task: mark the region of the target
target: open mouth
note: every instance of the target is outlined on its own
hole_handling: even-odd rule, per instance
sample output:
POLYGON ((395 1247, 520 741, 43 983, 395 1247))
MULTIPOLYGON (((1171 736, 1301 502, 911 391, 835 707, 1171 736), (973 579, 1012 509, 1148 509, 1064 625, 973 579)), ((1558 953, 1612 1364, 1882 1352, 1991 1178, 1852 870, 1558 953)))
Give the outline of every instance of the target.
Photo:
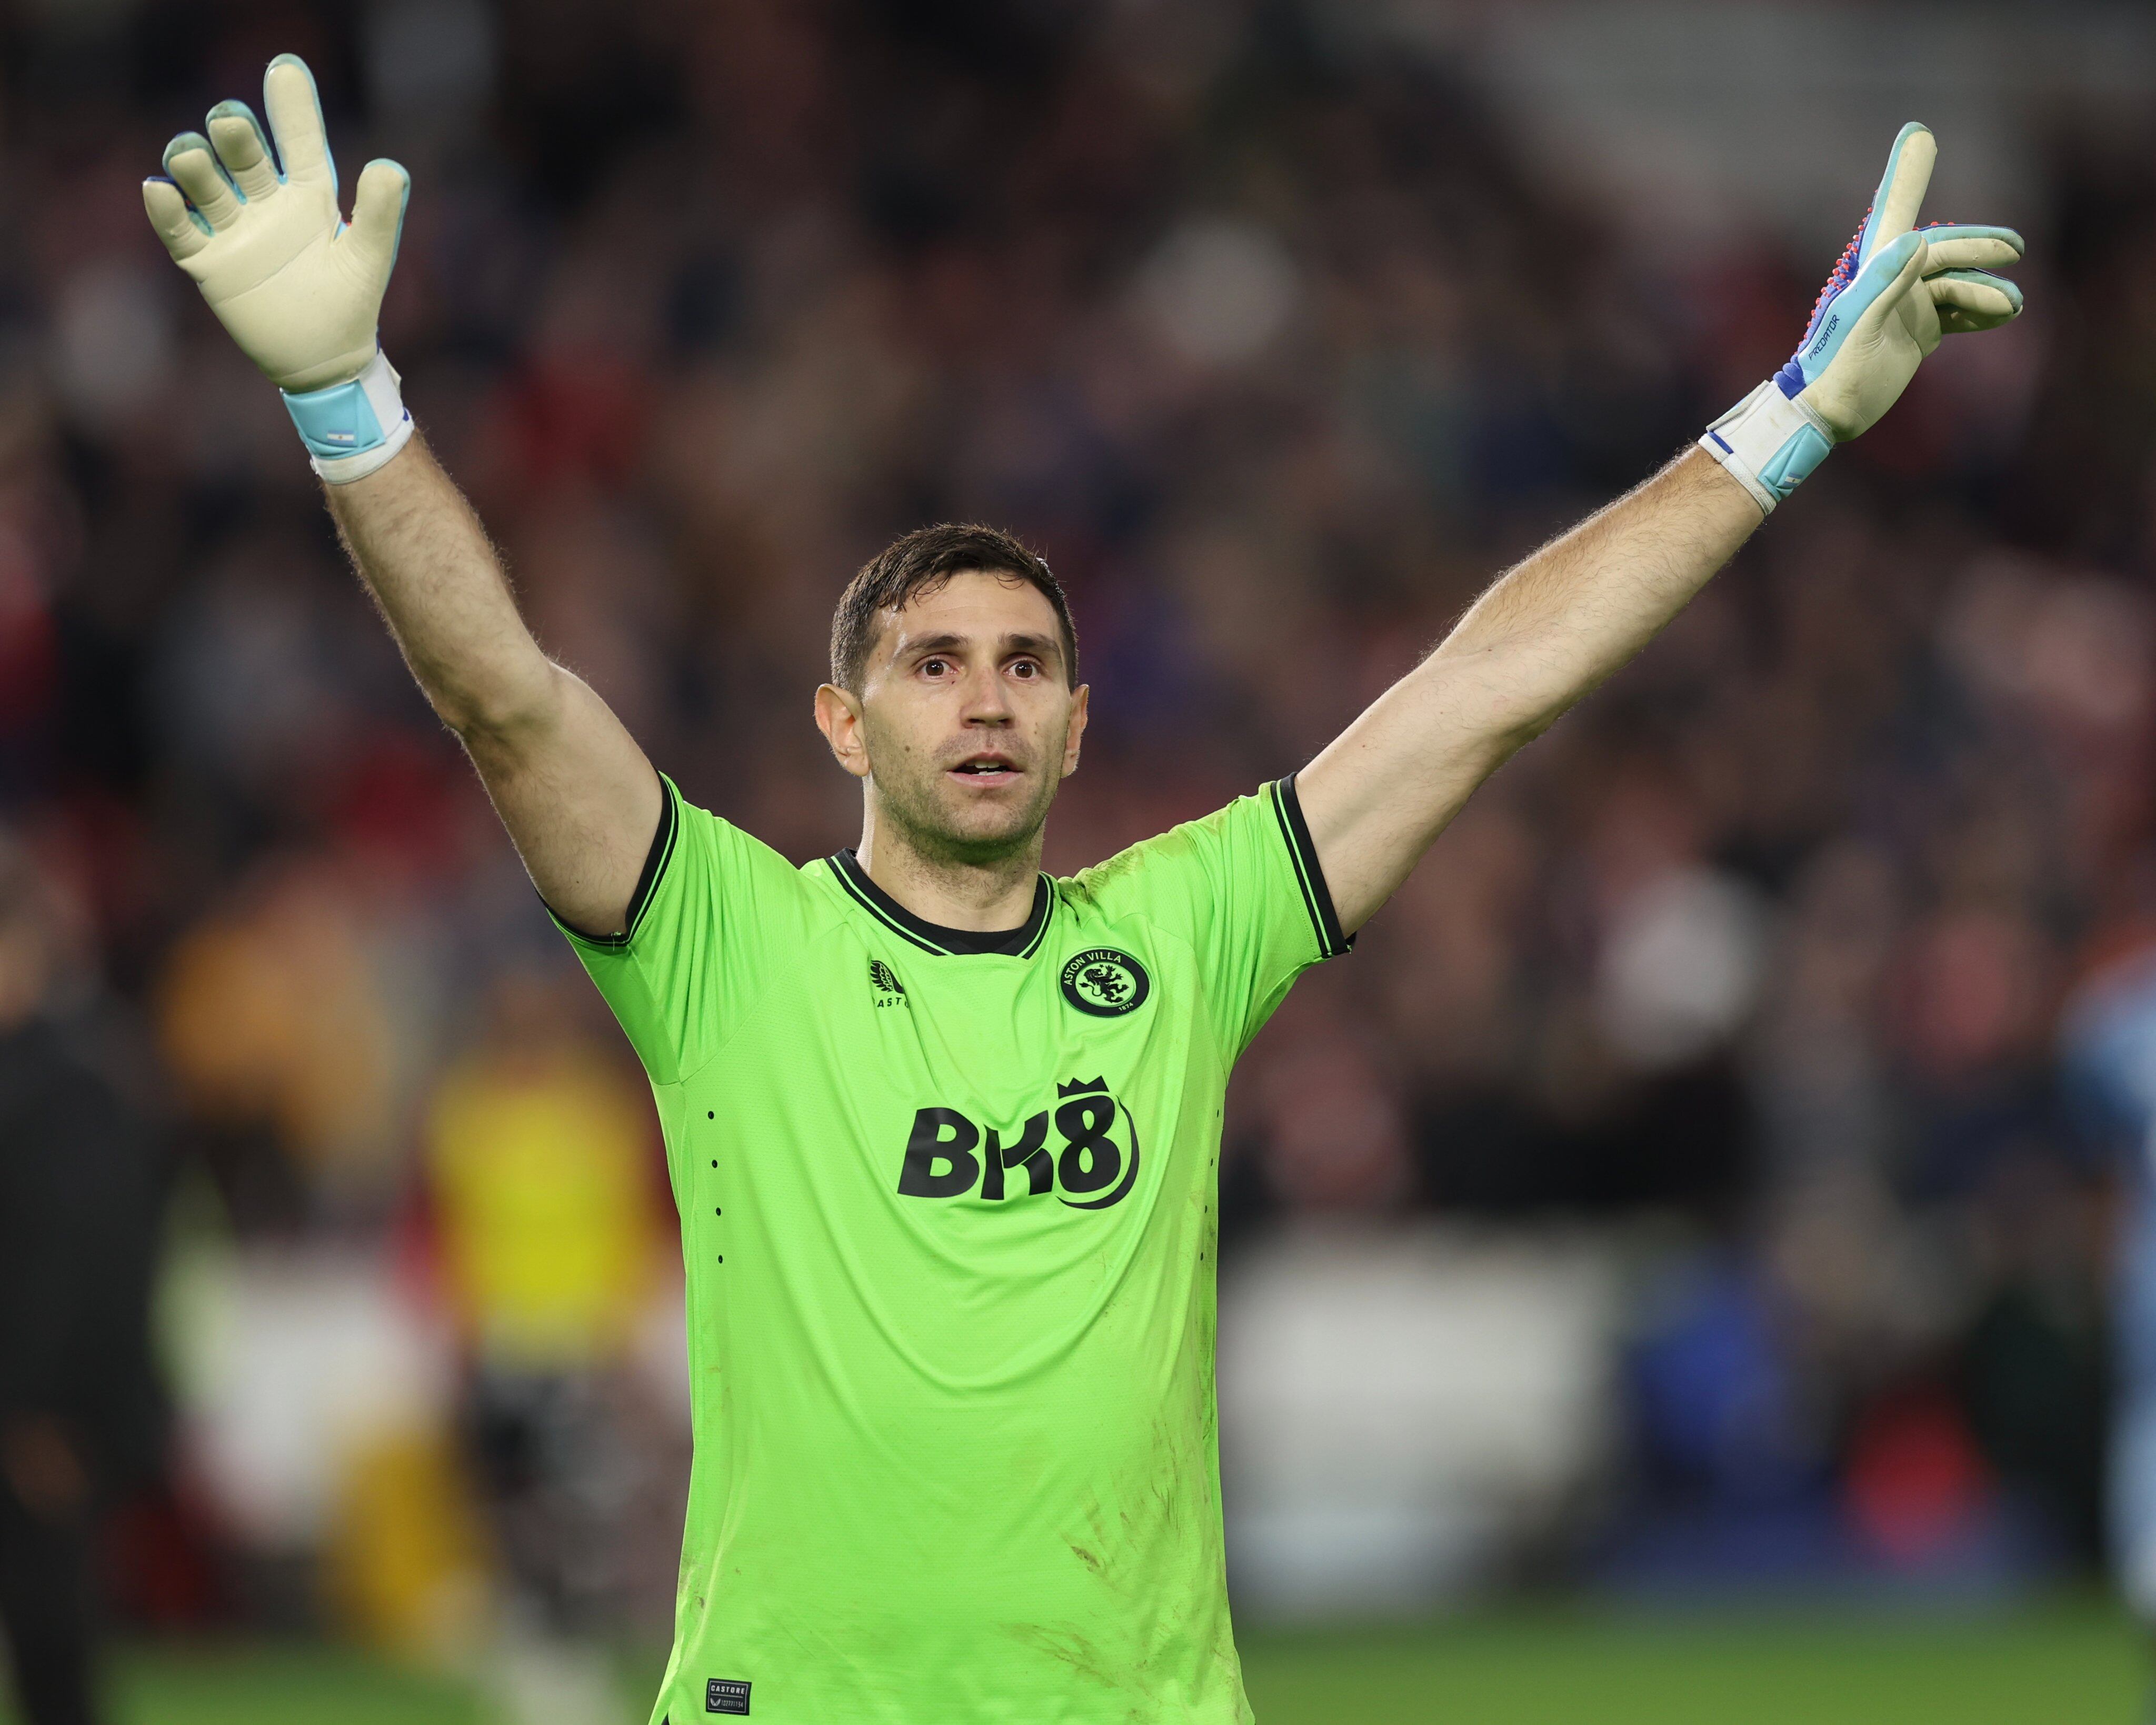
POLYGON ((1011 758, 992 752, 970 757, 948 769, 949 773, 973 785, 984 787, 1009 783, 1023 777, 1021 770, 1011 758))

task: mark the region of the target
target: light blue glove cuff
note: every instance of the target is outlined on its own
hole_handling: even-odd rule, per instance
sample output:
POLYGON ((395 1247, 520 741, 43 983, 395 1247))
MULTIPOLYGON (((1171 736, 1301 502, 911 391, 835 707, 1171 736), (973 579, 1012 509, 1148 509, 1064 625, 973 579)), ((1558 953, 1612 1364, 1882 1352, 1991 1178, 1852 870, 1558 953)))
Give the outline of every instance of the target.
MULTIPOLYGON (((1763 382, 1710 426, 1698 443, 1746 488, 1766 515, 1815 470, 1832 446, 1833 439, 1825 422, 1789 388, 1793 367, 1763 382)), ((1804 382, 1799 376, 1794 379, 1800 391, 1804 382)))
POLYGON ((402 449, 413 434, 413 423, 401 401, 400 377, 378 348, 367 369, 347 382, 305 393, 282 392, 285 405, 311 455, 315 470, 327 484, 346 484, 377 470, 402 449))

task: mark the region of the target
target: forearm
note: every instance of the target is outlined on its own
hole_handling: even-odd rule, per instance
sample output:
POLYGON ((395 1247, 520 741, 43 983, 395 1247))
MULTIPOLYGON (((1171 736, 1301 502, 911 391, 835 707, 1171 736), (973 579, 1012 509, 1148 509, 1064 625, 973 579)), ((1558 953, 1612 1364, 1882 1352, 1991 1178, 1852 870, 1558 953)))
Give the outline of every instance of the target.
POLYGON ((1478 784, 1511 755, 1636 654, 1722 567, 1763 519, 1759 507, 1736 480, 1695 448, 1645 483, 1535 553, 1496 581, 1423 663, 1383 695, 1297 777, 1301 803, 1343 926, 1353 931, 1383 902, 1478 784))
POLYGON ((428 700, 444 722, 465 738, 530 726, 559 698, 556 673, 521 617, 496 555, 474 511, 418 436, 395 459, 363 480, 323 487, 341 538, 428 700))
POLYGON ((1642 485, 1543 547, 1493 583, 1401 689, 1404 695, 1452 707, 1465 698, 1481 717, 1466 724, 1484 750, 1501 759, 1534 737, 1637 654, 1705 585, 1763 521, 1760 510, 1740 484, 1696 447, 1686 451, 1642 485))

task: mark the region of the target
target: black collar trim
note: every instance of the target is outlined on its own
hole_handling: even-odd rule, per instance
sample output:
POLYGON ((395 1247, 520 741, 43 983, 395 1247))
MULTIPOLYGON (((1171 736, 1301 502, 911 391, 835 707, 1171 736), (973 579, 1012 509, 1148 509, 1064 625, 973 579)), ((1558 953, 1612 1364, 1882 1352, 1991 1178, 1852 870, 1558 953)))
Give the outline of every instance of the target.
POLYGON ((1038 875, 1033 904, 1027 921, 1017 928, 1002 931, 969 931, 933 924, 908 911, 877 885, 862 870, 852 849, 835 852, 826 860, 843 890, 892 932, 922 950, 941 956, 996 955, 1030 957, 1040 947, 1050 925, 1055 895, 1048 875, 1038 875))

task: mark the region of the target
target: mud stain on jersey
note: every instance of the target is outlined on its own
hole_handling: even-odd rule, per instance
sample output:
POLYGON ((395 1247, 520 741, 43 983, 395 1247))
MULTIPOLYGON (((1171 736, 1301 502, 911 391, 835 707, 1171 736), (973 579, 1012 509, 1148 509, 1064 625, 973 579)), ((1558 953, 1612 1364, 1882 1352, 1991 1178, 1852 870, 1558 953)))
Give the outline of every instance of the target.
POLYGON ((1053 1630, 1037 1625, 1014 1625, 1007 1632, 1019 1640, 1070 1666, 1076 1673, 1107 1690, 1124 1688, 1128 1674, 1111 1668, 1097 1647, 1086 1637, 1072 1631, 1053 1630))

